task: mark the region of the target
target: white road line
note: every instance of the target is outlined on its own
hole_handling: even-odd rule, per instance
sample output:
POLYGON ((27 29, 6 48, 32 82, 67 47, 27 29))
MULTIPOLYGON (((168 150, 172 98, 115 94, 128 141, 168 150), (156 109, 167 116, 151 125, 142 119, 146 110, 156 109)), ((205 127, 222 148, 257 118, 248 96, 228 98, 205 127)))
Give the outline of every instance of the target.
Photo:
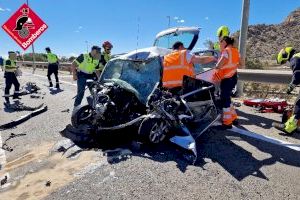
MULTIPOLYGON (((227 129, 234 132, 243 135, 260 140, 270 143, 286 147, 287 148, 297 151, 300 151, 300 144, 289 143, 285 141, 275 138, 274 138, 260 134, 246 130, 235 127, 231 128, 233 129, 227 129)), ((222 124, 220 123, 219 122, 214 124, 215 126, 220 125, 222 124)))
MULTIPOLYGON (((278 145, 286 147, 290 149, 292 149, 296 151, 300 151, 300 144, 296 144, 287 142, 279 139, 275 138, 260 134, 256 133, 246 130, 238 128, 234 126, 233 125, 232 129, 227 129, 230 131, 234 131, 232 132, 238 133, 242 135, 245 135, 249 137, 254 138, 258 140, 263 140, 261 141, 267 142, 278 145)), ((217 126, 222 125, 220 124, 222 123, 218 122, 213 125, 217 126)))
MULTIPOLYGON (((22 72, 25 74, 31 75, 44 78, 47 79, 47 77, 43 75, 34 74, 26 72, 22 72)), ((67 84, 74 86, 76 86, 78 85, 70 82, 60 80, 59 82, 67 84)))
MULTIPOLYGON (((3 170, 6 163, 6 159, 5 150, 1 148, 0 149, 0 164, 1 168, 0 169, 0 173, 3 170)), ((0 175, 0 180, 2 180, 6 177, 7 177, 7 181, 10 177, 8 172, 6 172, 6 173, 1 176, 0 175)), ((4 146, 3 145, 1 133, 1 130, 0 132, 0 147, 4 146)), ((3 188, 9 185, 5 184, 1 186, 0 187, 1 188, 3 188)))
MULTIPOLYGON (((5 149, 4 151, 1 147, 0 150, 0 160, 1 170, 6 162, 5 149)), ((1 133, 1 130, 0 132, 0 147, 4 146, 3 145, 1 133)))
POLYGON ((238 133, 242 135, 246 135, 246 136, 250 137, 267 142, 278 145, 286 147, 292 149, 296 151, 300 151, 300 144, 296 144, 290 143, 287 142, 276 138, 271 138, 273 137, 266 136, 252 132, 235 127, 231 128, 233 129, 228 129, 234 132, 238 133))

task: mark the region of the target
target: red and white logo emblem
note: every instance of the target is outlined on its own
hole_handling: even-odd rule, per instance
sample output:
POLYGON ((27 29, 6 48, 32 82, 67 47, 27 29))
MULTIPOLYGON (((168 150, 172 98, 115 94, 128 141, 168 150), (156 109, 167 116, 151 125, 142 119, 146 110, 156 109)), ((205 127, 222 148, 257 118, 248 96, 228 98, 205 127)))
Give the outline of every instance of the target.
POLYGON ((34 11, 30 9, 27 5, 28 4, 23 4, 8 20, 8 21, 3 24, 2 27, 25 51, 45 30, 49 27, 34 13, 34 11))

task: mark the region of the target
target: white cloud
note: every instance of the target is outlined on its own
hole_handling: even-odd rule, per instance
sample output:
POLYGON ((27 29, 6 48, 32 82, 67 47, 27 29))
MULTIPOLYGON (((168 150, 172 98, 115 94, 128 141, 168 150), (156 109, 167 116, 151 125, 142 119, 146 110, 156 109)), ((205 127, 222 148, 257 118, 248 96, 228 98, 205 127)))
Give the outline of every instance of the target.
POLYGON ((209 20, 209 17, 205 17, 205 20, 209 20))
POLYGON ((73 31, 76 33, 77 33, 81 32, 78 30, 73 31))
POLYGON ((8 12, 12 10, 9 8, 1 8, 0 6, 0 12, 3 12, 8 11, 8 12))
POLYGON ((176 16, 172 19, 177 20, 180 18, 176 16))
POLYGON ((184 23, 186 21, 182 19, 177 21, 179 23, 184 23))
POLYGON ((84 27, 80 26, 79 25, 78 29, 82 29, 84 27))

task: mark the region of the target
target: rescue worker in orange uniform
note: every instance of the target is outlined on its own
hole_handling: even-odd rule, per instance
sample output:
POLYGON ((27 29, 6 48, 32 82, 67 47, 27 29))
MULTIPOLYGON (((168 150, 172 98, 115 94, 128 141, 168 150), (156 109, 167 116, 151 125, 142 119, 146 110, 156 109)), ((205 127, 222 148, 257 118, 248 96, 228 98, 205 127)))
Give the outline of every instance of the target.
POLYGON ((236 121, 238 117, 234 108, 231 102, 231 93, 237 82, 237 69, 241 63, 240 56, 237 48, 233 47, 234 39, 228 36, 224 36, 220 41, 221 55, 216 65, 216 68, 214 76, 214 80, 220 83, 220 96, 221 104, 223 109, 222 126, 225 129, 232 128, 232 123, 236 121))
POLYGON ((164 56, 163 65, 163 76, 162 81, 163 87, 168 89, 173 93, 179 93, 182 88, 182 84, 184 75, 190 76, 191 77, 195 77, 194 66, 194 64, 205 64, 211 62, 216 61, 216 58, 212 56, 199 56, 192 54, 189 50, 185 49, 185 48, 182 42, 178 41, 174 43, 173 48, 172 46, 173 50, 170 54, 164 56))

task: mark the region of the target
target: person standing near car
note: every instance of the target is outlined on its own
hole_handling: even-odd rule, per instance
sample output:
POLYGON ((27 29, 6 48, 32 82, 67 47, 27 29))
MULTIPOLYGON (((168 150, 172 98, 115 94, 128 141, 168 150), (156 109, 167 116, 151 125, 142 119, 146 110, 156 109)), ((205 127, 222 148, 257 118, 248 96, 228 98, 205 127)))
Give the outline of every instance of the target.
POLYGON ((105 43, 104 41, 102 45, 103 49, 103 50, 101 54, 100 64, 101 64, 100 68, 101 68, 100 70, 102 71, 107 62, 111 59, 111 50, 113 47, 113 46, 109 41, 105 41, 105 43))
POLYGON ((232 128, 232 124, 238 117, 234 108, 231 103, 231 93, 237 82, 237 70, 241 62, 239 53, 237 48, 233 47, 234 39, 228 36, 224 36, 220 41, 221 55, 216 65, 215 71, 213 79, 217 82, 220 82, 220 97, 222 108, 223 108, 222 127, 226 129, 228 128, 232 128))
POLYGON ((213 48, 214 50, 219 51, 220 51, 220 42, 224 36, 228 36, 230 35, 230 31, 228 27, 226 26, 220 26, 217 31, 218 42, 215 42, 213 48))
POLYGON ((4 71, 4 60, 0 55, 0 62, 1 70, 4 71))
MULTIPOLYGON (((297 53, 295 49, 292 47, 286 47, 282 49, 281 50, 277 56, 277 63, 281 65, 289 61, 290 66, 293 72, 292 80, 291 81, 289 85, 287 90, 287 94, 291 94, 295 87, 300 84, 300 52, 297 53)), ((300 92, 299 94, 294 105, 294 109, 293 114, 284 124, 278 123, 272 123, 273 127, 277 128, 290 134, 294 132, 297 128, 299 123, 298 123, 300 119, 300 92)))
POLYGON ((164 56, 163 63, 163 74, 162 83, 163 87, 168 89, 172 92, 177 93, 182 89, 182 84, 184 75, 192 77, 195 77, 194 66, 194 64, 204 64, 215 61, 216 59, 215 57, 211 56, 199 56, 192 54, 189 50, 185 49, 185 48, 182 42, 178 41, 173 44, 173 51, 169 54, 164 56))
POLYGON ((59 87, 58 70, 58 64, 59 64, 57 55, 56 55, 52 53, 50 48, 48 47, 45 48, 47 54, 48 68, 48 70, 47 75, 49 83, 49 87, 53 87, 53 84, 51 79, 51 75, 54 74, 56 81, 56 86, 54 86, 58 89, 61 87, 59 87))
POLYGON ((97 46, 93 46, 90 53, 86 54, 82 54, 73 61, 72 66, 73 80, 77 80, 77 95, 75 99, 74 106, 75 107, 79 106, 84 96, 85 90, 86 85, 87 87, 87 80, 90 79, 97 79, 100 75, 101 71, 100 70, 100 66, 99 66, 101 54, 101 48, 97 46))
POLYGON ((13 96, 13 99, 19 99, 20 91, 19 93, 20 85, 20 84, 17 79, 16 75, 17 69, 16 62, 16 58, 17 54, 13 51, 10 51, 8 52, 9 56, 8 60, 6 60, 4 64, 5 70, 4 68, 5 88, 5 93, 4 97, 5 97, 6 104, 10 104, 9 97, 10 96, 9 93, 11 86, 14 85, 15 89, 13 96))

